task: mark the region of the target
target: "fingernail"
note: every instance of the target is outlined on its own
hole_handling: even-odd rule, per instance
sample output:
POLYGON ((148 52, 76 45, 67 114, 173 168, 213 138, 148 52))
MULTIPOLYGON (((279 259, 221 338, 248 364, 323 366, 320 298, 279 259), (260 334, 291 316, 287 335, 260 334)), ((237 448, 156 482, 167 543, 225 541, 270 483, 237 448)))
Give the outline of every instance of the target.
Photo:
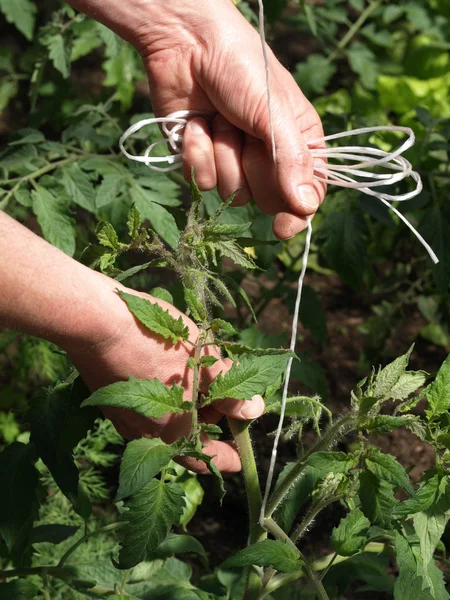
POLYGON ((241 410, 240 415, 244 418, 249 420, 258 418, 264 412, 265 404, 263 398, 259 395, 255 395, 251 401, 246 401, 241 410))
POLYGON ((204 135, 205 133, 204 123, 206 122, 201 119, 195 119, 190 122, 189 126, 191 131, 194 135, 204 135))
POLYGON ((308 184, 299 186, 297 193, 297 198, 300 205, 300 209, 310 214, 314 213, 317 209, 319 205, 316 193, 314 189, 311 185, 308 184))

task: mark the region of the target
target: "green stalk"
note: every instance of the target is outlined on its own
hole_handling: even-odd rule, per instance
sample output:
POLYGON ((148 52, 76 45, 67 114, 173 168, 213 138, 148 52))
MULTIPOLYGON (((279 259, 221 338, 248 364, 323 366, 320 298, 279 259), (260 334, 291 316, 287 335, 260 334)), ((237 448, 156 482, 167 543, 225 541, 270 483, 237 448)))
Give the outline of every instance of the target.
POLYGON ((308 458, 314 453, 325 449, 332 445, 333 443, 340 434, 342 429, 354 420, 354 415, 349 414, 339 420, 329 428, 313 447, 309 449, 295 465, 283 481, 277 490, 275 490, 269 499, 266 511, 265 518, 270 518, 278 506, 282 501, 294 483, 300 476, 306 468, 308 458))
MULTIPOLYGON (((240 456, 244 481, 248 503, 250 527, 249 543, 252 544, 263 541, 267 536, 266 531, 260 526, 259 522, 262 500, 260 485, 254 454, 248 430, 250 425, 249 422, 232 419, 228 419, 229 425, 233 435, 240 456)), ((247 585, 244 600, 256 600, 259 596, 261 588, 261 576, 250 567, 248 574, 247 585)))
POLYGON ((327 60, 328 63, 332 63, 338 56, 347 46, 353 38, 360 30, 364 24, 374 11, 382 4, 384 0, 376 0, 368 5, 365 10, 361 13, 359 17, 355 22, 350 28, 337 45, 336 49, 331 53, 327 60))
POLYGON ((296 528, 290 537, 291 540, 295 543, 300 538, 311 523, 318 515, 322 510, 331 504, 338 501, 343 498, 342 494, 341 496, 333 496, 314 505, 313 505, 311 509, 307 514, 304 519, 296 528))

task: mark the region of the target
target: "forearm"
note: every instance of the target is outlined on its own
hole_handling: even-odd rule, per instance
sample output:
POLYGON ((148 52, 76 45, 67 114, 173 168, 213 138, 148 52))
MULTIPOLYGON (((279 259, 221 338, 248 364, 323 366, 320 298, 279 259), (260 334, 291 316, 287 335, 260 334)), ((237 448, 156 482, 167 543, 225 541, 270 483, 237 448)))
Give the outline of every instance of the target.
POLYGON ((72 259, 0 211, 0 328, 12 328, 25 333, 48 339, 66 349, 76 346, 94 345, 115 333, 113 324, 109 324, 107 316, 119 300, 114 292, 115 282, 107 277, 88 268, 72 259))

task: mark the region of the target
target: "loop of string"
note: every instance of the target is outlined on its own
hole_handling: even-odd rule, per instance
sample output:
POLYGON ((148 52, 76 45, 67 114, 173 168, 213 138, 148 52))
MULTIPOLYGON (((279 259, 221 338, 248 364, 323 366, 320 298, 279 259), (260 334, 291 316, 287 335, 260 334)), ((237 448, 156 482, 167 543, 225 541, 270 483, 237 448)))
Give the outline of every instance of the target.
MULTIPOLYGON (((415 133, 410 128, 397 126, 375 126, 341 132, 310 141, 308 145, 314 161, 314 180, 339 187, 359 190, 363 194, 376 198, 388 207, 411 231, 424 247, 434 263, 439 263, 438 258, 430 246, 403 214, 390 203, 406 201, 418 195, 422 190, 422 182, 419 174, 413 170, 411 163, 401 155, 415 144, 415 133), (374 133, 382 131, 395 132, 406 134, 407 138, 397 149, 389 152, 373 147, 352 146, 317 148, 316 145, 347 137, 374 133), (401 194, 390 194, 377 188, 390 186, 410 177, 416 184, 412 191, 401 194), (384 169, 382 173, 371 171, 375 168, 384 169)), ((182 167, 183 132, 190 119, 200 117, 211 120, 214 114, 193 110, 181 110, 164 117, 149 118, 136 122, 124 132, 119 141, 120 149, 128 159, 141 163, 157 172, 170 172, 182 167), (142 155, 134 155, 125 150, 125 141, 142 128, 154 124, 160 124, 164 137, 150 144, 142 155), (173 154, 165 156, 157 156, 151 155, 155 148, 162 144, 167 144, 173 154)), ((289 358, 284 381, 279 423, 276 432, 260 515, 260 525, 264 527, 265 512, 272 485, 279 441, 283 426, 293 358, 289 358)), ((307 267, 312 234, 311 218, 307 216, 307 232, 301 272, 299 276, 295 308, 293 317, 290 350, 295 353, 299 313, 304 280, 307 267)), ((265 67, 272 156, 276 168, 276 150, 272 114, 269 65, 264 29, 264 15, 263 0, 258 0, 260 33, 265 67)))

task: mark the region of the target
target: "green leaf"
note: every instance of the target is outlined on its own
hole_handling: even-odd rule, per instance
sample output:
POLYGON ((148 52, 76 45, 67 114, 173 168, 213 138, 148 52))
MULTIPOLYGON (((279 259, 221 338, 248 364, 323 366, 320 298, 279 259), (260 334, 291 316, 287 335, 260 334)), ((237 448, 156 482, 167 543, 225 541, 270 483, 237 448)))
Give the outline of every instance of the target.
POLYGON ((33 205, 33 201, 31 196, 30 191, 23 189, 19 189, 14 193, 14 197, 17 202, 23 206, 27 208, 31 208, 33 205))
POLYGON ((368 470, 381 480, 384 480, 392 485, 403 489, 413 496, 416 494, 410 482, 409 477, 405 470, 398 462, 395 457, 389 454, 384 454, 377 448, 373 447, 369 447, 366 454, 365 461, 368 470))
POLYGON ((8 147, 0 156, 0 168, 8 170, 15 170, 23 168, 24 164, 29 164, 29 162, 36 158, 38 154, 35 146, 30 144, 18 147, 8 147))
POLYGON ((320 232, 320 237, 323 243, 321 249, 330 267, 336 271, 347 284, 357 290, 361 287, 367 260, 366 226, 363 218, 359 213, 345 212, 333 212, 328 215, 320 232))
POLYGON ((227 559, 221 566, 221 568, 241 567, 255 565, 263 567, 269 565, 278 571, 289 573, 300 570, 303 564, 300 558, 300 553, 281 541, 276 540, 267 540, 251 545, 237 552, 234 556, 227 559))
POLYGON ((63 183, 71 200, 84 209, 91 212, 95 212, 96 208, 96 197, 94 188, 86 175, 81 169, 77 163, 75 163, 65 168, 63 174, 63 183))
POLYGON ((73 536, 78 531, 79 527, 77 526, 58 524, 45 524, 33 528, 30 541, 31 544, 42 543, 47 543, 58 544, 73 536))
POLYGON ((421 427, 422 425, 419 417, 412 415, 398 416, 380 415, 364 423, 364 428, 371 433, 388 433, 399 427, 403 427, 408 428, 416 426, 421 427))
POLYGON ((120 249, 121 245, 118 238, 117 234, 114 228, 111 224, 107 222, 103 222, 97 226, 96 235, 100 244, 105 247, 109 248, 116 251, 120 249))
POLYGON ((429 375, 424 371, 408 371, 401 375, 396 383, 391 390, 390 394, 390 398, 394 400, 405 400, 412 394, 418 391, 425 383, 429 375))
POLYGON ((16 579, 8 583, 0 583, 0 600, 28 600, 33 598, 40 594, 40 591, 38 587, 30 582, 23 579, 16 579))
POLYGON ((127 523, 121 531, 122 535, 121 548, 119 556, 120 568, 129 569, 146 559, 148 555, 155 551, 166 538, 171 527, 179 524, 184 506, 183 489, 175 483, 165 483, 161 480, 153 479, 134 496, 125 503, 126 511, 122 514, 120 519, 127 523))
POLYGON ((119 282, 122 282, 143 270, 144 270, 150 267, 155 267, 162 266, 158 260, 154 260, 141 265, 138 265, 122 272, 115 276, 114 279, 119 282))
POLYGON ((395 387, 399 382, 401 376, 405 374, 414 345, 412 345, 409 349, 407 353, 401 356, 385 367, 378 373, 373 384, 372 395, 377 398, 383 401, 391 397, 391 393, 395 387))
POLYGON ((5 448, 0 454, 0 480, 2 484, 2 492, 0 496, 0 534, 11 556, 18 562, 26 548, 31 534, 33 522, 38 516, 39 501, 38 496, 38 472, 35 467, 36 455, 34 445, 30 444, 26 445, 18 442, 14 442, 5 448))
POLYGON ((394 491, 391 485, 384 480, 380 480, 369 471, 362 471, 359 476, 359 496, 361 503, 361 509, 364 514, 370 521, 373 524, 383 528, 389 528, 391 525, 392 515, 394 508, 398 504, 394 496, 394 491))
POLYGON ((353 71, 360 76, 362 84, 368 89, 371 90, 375 89, 378 76, 377 56, 365 45, 359 42, 353 42, 347 51, 349 65, 353 71))
POLYGON ((72 49, 68 39, 63 37, 60 33, 58 33, 44 40, 44 44, 48 48, 49 54, 49 58, 52 62, 56 70, 60 72, 64 78, 68 78, 71 70, 71 53, 72 49))
POLYGON ((304 93, 308 96, 313 93, 318 94, 324 93, 325 89, 336 72, 336 67, 328 61, 326 57, 321 54, 309 54, 307 59, 296 65, 294 76, 295 79, 300 86, 304 93))
POLYGON ((183 488, 185 495, 185 505, 182 516, 180 522, 180 524, 185 531, 187 524, 191 521, 202 502, 204 495, 204 491, 195 474, 178 464, 172 462, 171 467, 175 472, 175 477, 169 472, 166 476, 166 478, 173 478, 173 480, 183 488))
POLYGON ((13 80, 5 79, 0 82, 0 113, 2 113, 12 99, 17 95, 19 89, 18 80, 13 80))
MULTIPOLYGON (((274 514, 274 518, 277 523, 283 530, 288 531, 291 529, 297 515, 306 502, 309 501, 318 481, 322 473, 308 466, 304 471, 303 475, 295 481, 282 503, 278 507, 274 514)), ((296 463, 291 462, 286 464, 277 481, 275 489, 278 489, 285 478, 290 472, 296 463)))
POLYGON ((130 378, 128 382, 120 381, 99 389, 83 402, 82 407, 91 406, 111 406, 130 409, 148 418, 160 418, 169 413, 179 414, 190 408, 190 404, 183 401, 183 389, 174 383, 171 388, 167 387, 158 380, 141 380, 130 378))
POLYGON ((130 209, 128 215, 127 223, 128 233, 130 237, 133 241, 137 239, 141 226, 142 220, 141 215, 137 207, 133 204, 130 209))
POLYGON ((364 545, 366 538, 367 532, 371 524, 370 522, 359 509, 354 509, 345 517, 341 520, 338 527, 333 529, 331 539, 332 544, 337 554, 341 556, 352 556, 358 552, 364 545))
POLYGON ((223 398, 232 398, 240 400, 250 400, 256 394, 264 394, 268 386, 272 384, 285 370, 287 365, 288 357, 284 356, 254 356, 244 355, 238 362, 234 362, 232 367, 225 375, 219 374, 209 388, 209 396, 208 400, 212 401, 223 398))
POLYGON ((158 438, 141 438, 128 443, 126 447, 120 469, 119 484, 116 501, 121 500, 136 493, 166 466, 167 466, 172 458, 179 453, 180 445, 179 443, 168 445, 158 438))
POLYGON ((203 230, 204 236, 206 240, 217 241, 221 241, 234 240, 245 235, 252 223, 235 224, 223 223, 217 223, 213 217, 212 222, 206 222, 203 230))
POLYGON ((165 558, 177 554, 194 553, 200 556, 204 565, 208 565, 208 560, 205 549, 199 541, 192 536, 169 533, 167 537, 158 547, 154 554, 154 558, 165 558))
POLYGON ((259 269, 249 254, 237 244, 231 241, 216 241, 208 243, 211 246, 223 256, 231 259, 236 264, 246 269, 259 269))
POLYGON ((174 305, 174 300, 172 295, 167 289, 160 287, 155 287, 150 290, 149 294, 154 298, 161 300, 170 304, 174 305))
POLYGON ((219 360, 217 357, 210 355, 205 355, 200 358, 199 363, 201 367, 207 367, 205 368, 211 367, 219 360))
POLYGON ((74 383, 57 385, 52 391, 43 398, 39 398, 32 403, 26 417, 30 423, 31 441, 35 444, 40 457, 51 473, 57 484, 63 493, 69 500, 80 515, 90 514, 90 508, 86 497, 79 483, 79 473, 74 461, 72 453, 75 446, 86 436, 87 432, 93 428, 95 420, 99 414, 96 410, 81 410, 81 402, 89 395, 89 391, 81 379, 77 379, 74 383))
POLYGON ((202 431, 209 435, 210 434, 219 434, 219 435, 223 433, 222 429, 217 425, 213 424, 202 423, 200 426, 202 431))
POLYGON ((30 41, 32 40, 36 17, 37 7, 31 0, 0 0, 0 10, 4 15, 7 21, 12 24, 30 41))
POLYGON ((75 249, 75 230, 73 226, 73 221, 67 213, 67 208, 64 202, 57 198, 47 189, 37 184, 36 189, 32 191, 33 205, 33 209, 45 239, 70 256, 73 256, 75 249))
POLYGON ((119 193, 122 182, 122 175, 117 173, 112 173, 110 174, 105 174, 100 185, 96 191, 95 208, 100 209, 116 200, 119 193))
POLYGON ((203 322, 207 317, 206 310, 201 301, 199 297, 190 289, 184 286, 183 287, 185 300, 193 319, 198 322, 203 322))
POLYGON ((213 332, 219 335, 233 336, 238 334, 237 332, 231 324, 224 320, 219 318, 211 320, 211 328, 213 332))
POLYGON ((446 412, 450 407, 450 354, 445 360, 438 372, 435 379, 426 389, 424 393, 428 403, 428 408, 426 412, 427 417, 432 420, 446 412))
POLYGON ((435 475, 426 480, 421 486, 414 497, 398 504, 395 509, 395 516, 406 517, 417 513, 429 509, 435 501, 437 496, 441 479, 439 476, 435 475))
POLYGON ((419 538, 421 555, 424 565, 428 565, 432 558, 437 545, 443 534, 450 517, 450 499, 444 496, 428 508, 414 515, 414 528, 419 538))
POLYGON ((119 296, 127 303, 128 307, 137 319, 151 331, 175 343, 181 340, 187 340, 189 336, 189 330, 180 316, 178 319, 173 318, 168 310, 164 310, 159 304, 153 303, 146 299, 138 296, 119 291, 119 296))
POLYGON ((321 478, 329 473, 346 473, 356 466, 358 462, 358 458, 352 455, 341 452, 331 452, 321 451, 313 453, 308 459, 307 464, 314 469, 320 474, 321 478))
POLYGON ((135 185, 130 190, 130 194, 133 202, 139 210, 143 219, 148 219, 156 232, 173 248, 177 247, 179 240, 179 231, 175 220, 172 214, 159 204, 151 200, 149 196, 150 192, 144 189, 140 186, 135 185))
POLYGON ((417 563, 411 547, 406 539, 397 531, 394 532, 395 540, 395 549, 397 564, 399 571, 399 576, 395 582, 394 591, 394 600, 410 600, 414 597, 414 600, 435 600, 428 590, 424 589, 424 583, 422 577, 417 576, 417 563))
POLYGON ((196 459, 196 460, 205 462, 206 465, 210 472, 213 477, 215 491, 220 503, 221 504, 226 492, 222 475, 213 461, 214 456, 211 456, 197 450, 195 447, 191 446, 192 447, 187 446, 182 449, 182 455, 190 457, 196 459))

